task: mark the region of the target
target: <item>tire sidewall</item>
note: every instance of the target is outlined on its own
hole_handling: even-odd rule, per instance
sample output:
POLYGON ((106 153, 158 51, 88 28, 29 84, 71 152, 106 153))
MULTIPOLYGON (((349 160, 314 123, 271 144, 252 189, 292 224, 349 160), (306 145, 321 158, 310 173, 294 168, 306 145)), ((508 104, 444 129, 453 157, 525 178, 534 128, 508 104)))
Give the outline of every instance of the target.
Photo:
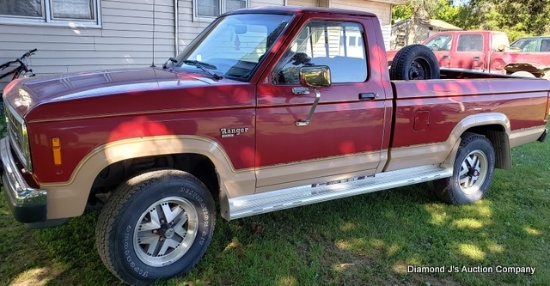
POLYGON ((468 204, 473 203, 481 199, 487 192, 491 184, 494 175, 495 157, 494 151, 490 142, 483 137, 476 137, 468 141, 465 145, 460 148, 454 165, 453 176, 451 182, 451 190, 455 203, 462 204, 468 204), (459 172, 462 164, 468 155, 476 150, 481 152, 487 157, 487 173, 484 182, 477 191, 469 193, 465 193, 461 187, 460 184, 459 172))
POLYGON ((427 68, 425 71, 425 79, 438 79, 440 76, 440 68, 436 57, 432 50, 423 45, 416 44, 414 45, 410 45, 403 48, 397 52, 391 64, 390 73, 392 80, 412 80, 409 76, 413 61, 414 62, 422 62, 427 68))
POLYGON ((212 238, 214 226, 214 204, 209 194, 202 191, 195 185, 184 180, 167 179, 163 178, 153 184, 141 189, 135 194, 126 207, 119 211, 119 222, 115 227, 115 234, 111 238, 111 242, 114 247, 114 260, 119 260, 117 264, 122 267, 121 272, 126 273, 127 276, 137 280, 137 284, 147 281, 154 281, 184 274, 194 266, 203 255, 212 238), (196 210, 198 221, 197 235, 188 251, 177 261, 169 265, 161 267, 155 267, 145 264, 138 258, 134 244, 134 231, 141 216, 152 204, 166 197, 180 197, 191 203, 196 210))

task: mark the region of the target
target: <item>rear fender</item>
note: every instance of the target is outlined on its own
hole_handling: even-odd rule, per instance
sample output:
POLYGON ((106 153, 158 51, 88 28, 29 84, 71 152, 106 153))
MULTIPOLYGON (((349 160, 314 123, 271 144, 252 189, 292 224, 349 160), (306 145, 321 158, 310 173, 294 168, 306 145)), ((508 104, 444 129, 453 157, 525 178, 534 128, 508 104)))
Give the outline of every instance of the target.
POLYGON ((511 133, 510 122, 506 115, 499 113, 482 113, 468 116, 459 122, 452 131, 447 141, 452 144, 452 148, 446 159, 441 166, 445 168, 452 168, 454 163, 462 135, 466 132, 471 131, 477 133, 484 131, 481 134, 486 136, 494 146, 497 160, 496 165, 498 168, 509 169, 511 164, 510 141, 508 134, 511 133), (500 125, 504 131, 487 130, 483 131, 483 126, 491 126, 500 125))

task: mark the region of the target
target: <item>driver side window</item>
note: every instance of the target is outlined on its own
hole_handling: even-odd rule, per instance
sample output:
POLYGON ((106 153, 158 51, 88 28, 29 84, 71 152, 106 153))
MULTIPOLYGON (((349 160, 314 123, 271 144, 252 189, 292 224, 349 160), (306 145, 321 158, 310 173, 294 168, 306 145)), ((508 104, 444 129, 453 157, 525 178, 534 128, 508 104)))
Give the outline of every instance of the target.
POLYGON ((451 47, 452 37, 451 35, 444 34, 446 35, 439 35, 433 38, 425 44, 427 46, 434 51, 450 51, 451 47))
POLYGON ((271 80, 273 84, 299 84, 299 78, 298 77, 300 68, 304 66, 326 65, 331 69, 332 83, 353 82, 365 82, 367 75, 366 54, 362 26, 356 23, 325 21, 315 21, 303 28, 285 53, 272 75, 271 80))

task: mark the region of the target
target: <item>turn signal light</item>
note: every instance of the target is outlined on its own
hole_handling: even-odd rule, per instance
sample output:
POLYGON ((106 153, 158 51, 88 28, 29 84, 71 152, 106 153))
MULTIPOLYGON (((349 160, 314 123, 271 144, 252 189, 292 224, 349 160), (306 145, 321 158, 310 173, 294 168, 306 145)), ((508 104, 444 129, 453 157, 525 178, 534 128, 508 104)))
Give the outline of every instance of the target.
POLYGON ((61 153, 61 149, 60 138, 56 137, 54 138, 52 138, 52 145, 53 157, 54 165, 60 165, 62 164, 61 153))

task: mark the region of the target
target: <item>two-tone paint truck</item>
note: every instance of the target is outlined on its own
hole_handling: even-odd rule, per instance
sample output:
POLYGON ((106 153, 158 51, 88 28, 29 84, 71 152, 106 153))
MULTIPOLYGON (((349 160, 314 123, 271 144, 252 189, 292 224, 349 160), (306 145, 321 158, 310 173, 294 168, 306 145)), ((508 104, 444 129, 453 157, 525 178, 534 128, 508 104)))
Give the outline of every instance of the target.
POLYGON ((4 90, 7 136, 0 141, 3 186, 15 218, 34 227, 59 224, 65 219, 82 215, 88 205, 103 205, 96 230, 97 247, 102 260, 112 273, 128 284, 143 284, 185 274, 200 260, 211 240, 217 215, 229 220, 433 180, 434 191, 442 201, 454 204, 467 204, 480 200, 490 187, 495 168, 511 168, 511 147, 545 139, 550 81, 462 71, 440 70, 432 51, 419 45, 403 48, 396 56, 389 71, 379 22, 374 13, 303 7, 268 7, 234 11, 220 16, 179 55, 163 66, 138 69, 86 72, 12 81, 4 90))

